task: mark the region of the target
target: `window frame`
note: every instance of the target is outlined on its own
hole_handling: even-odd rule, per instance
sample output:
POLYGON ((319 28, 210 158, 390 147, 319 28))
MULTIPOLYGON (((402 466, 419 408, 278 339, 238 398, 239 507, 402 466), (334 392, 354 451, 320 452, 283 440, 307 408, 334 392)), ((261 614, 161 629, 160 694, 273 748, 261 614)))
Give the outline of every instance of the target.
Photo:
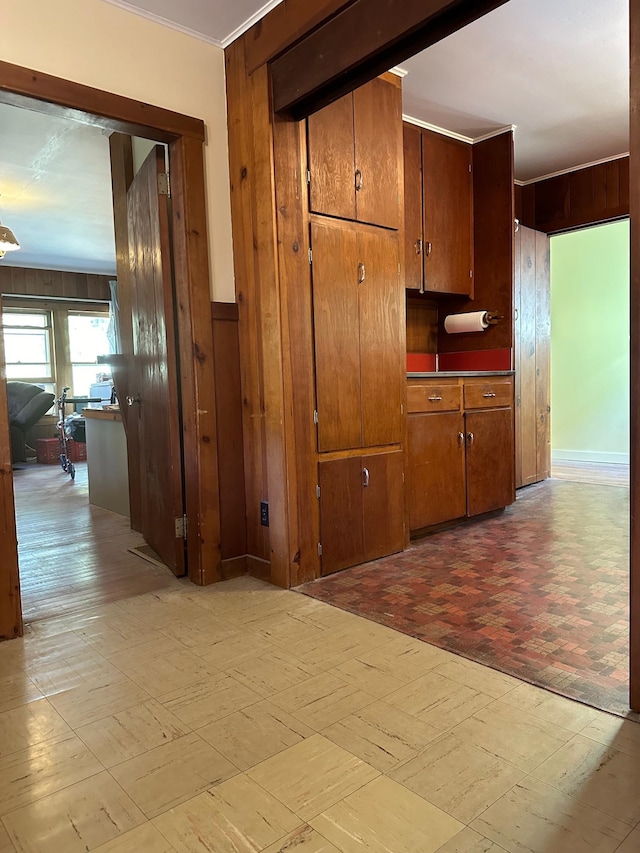
POLYGON ((2 314, 23 315, 32 315, 37 314, 45 316, 46 322, 44 326, 20 325, 5 325, 3 318, 0 326, 5 344, 5 370, 12 365, 25 364, 30 363, 9 361, 6 354, 6 336, 13 330, 27 330, 46 333, 48 362, 50 372, 49 376, 36 375, 25 377, 12 377, 7 375, 7 381, 20 381, 37 385, 48 384, 57 388, 55 336, 54 331, 54 319, 52 310, 48 308, 32 307, 18 307, 2 305, 2 314))

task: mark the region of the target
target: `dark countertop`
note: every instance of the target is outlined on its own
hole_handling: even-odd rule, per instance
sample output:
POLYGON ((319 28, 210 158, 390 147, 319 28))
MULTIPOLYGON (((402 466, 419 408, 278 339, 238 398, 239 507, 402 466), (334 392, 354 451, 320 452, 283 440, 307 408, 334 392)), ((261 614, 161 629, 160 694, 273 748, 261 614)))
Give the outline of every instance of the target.
POLYGON ((468 371, 446 371, 424 372, 408 372, 406 375, 408 379, 419 378, 435 378, 470 377, 510 376, 515 375, 515 370, 477 371, 468 371))

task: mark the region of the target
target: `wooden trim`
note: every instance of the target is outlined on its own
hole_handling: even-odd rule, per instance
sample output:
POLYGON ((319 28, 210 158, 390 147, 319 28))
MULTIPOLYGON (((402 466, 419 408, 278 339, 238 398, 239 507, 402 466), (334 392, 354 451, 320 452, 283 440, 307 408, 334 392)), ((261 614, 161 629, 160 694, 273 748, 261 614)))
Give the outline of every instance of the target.
POLYGON ((220 565, 220 569, 222 580, 228 580, 243 576, 249 573, 247 554, 240 556, 222 560, 220 565))
MULTIPOLYGON (((7 399, 7 391, 3 335, 0 334, 0 639, 8 639, 23 635, 23 628, 18 564, 17 539, 13 487, 10 432, 7 399)), ((2 307, 2 301, 0 297, 0 316, 2 307)))
POLYGON ((274 112, 287 113, 299 119, 324 106, 507 2, 507 0, 356 0, 306 36, 271 63, 274 112))
POLYGON ((267 582, 271 580, 271 569, 269 561, 264 560, 250 555, 247 555, 246 559, 248 572, 251 576, 267 582))
POLYGON ((204 121, 141 102, 5 62, 0 60, 0 102, 78 120, 115 130, 164 142, 170 142, 181 136, 190 137, 203 142, 205 138, 204 121))
POLYGON ((217 321, 229 321, 238 322, 239 318, 238 303, 215 302, 211 302, 211 312, 212 320, 217 321))
POLYGON ((630 442, 630 493, 631 503, 630 596, 630 708, 640 712, 640 455, 638 448, 640 437, 640 6, 636 3, 629 3, 630 29, 630 185, 631 245, 630 366, 630 417, 631 421, 630 442))
POLYGON ((187 524, 188 576, 195 584, 204 585, 220 580, 220 502, 218 469, 215 379, 210 301, 206 213, 204 192, 194 192, 192 188, 205 186, 202 141, 192 137, 183 136, 169 145, 169 159, 172 182, 174 270, 176 287, 176 318, 179 346, 180 393, 183 423, 183 438, 184 482, 187 524))

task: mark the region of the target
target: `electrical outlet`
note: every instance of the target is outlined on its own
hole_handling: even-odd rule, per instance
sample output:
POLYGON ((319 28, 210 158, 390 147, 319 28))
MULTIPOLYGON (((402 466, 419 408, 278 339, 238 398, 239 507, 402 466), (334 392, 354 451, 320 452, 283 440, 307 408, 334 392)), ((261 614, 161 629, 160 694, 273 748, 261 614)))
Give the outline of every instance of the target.
POLYGON ((267 501, 260 501, 260 522, 262 526, 269 527, 269 506, 267 501))

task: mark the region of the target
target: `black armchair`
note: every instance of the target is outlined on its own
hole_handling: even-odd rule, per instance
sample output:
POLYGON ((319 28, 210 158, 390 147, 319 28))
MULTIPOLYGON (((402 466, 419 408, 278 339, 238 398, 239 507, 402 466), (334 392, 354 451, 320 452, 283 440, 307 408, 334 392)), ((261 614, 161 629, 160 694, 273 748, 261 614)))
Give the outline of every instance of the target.
POLYGON ((7 393, 9 417, 11 436, 12 462, 26 462, 26 434, 44 415, 51 407, 55 398, 54 394, 43 391, 39 386, 17 381, 9 381, 7 385, 7 393))

